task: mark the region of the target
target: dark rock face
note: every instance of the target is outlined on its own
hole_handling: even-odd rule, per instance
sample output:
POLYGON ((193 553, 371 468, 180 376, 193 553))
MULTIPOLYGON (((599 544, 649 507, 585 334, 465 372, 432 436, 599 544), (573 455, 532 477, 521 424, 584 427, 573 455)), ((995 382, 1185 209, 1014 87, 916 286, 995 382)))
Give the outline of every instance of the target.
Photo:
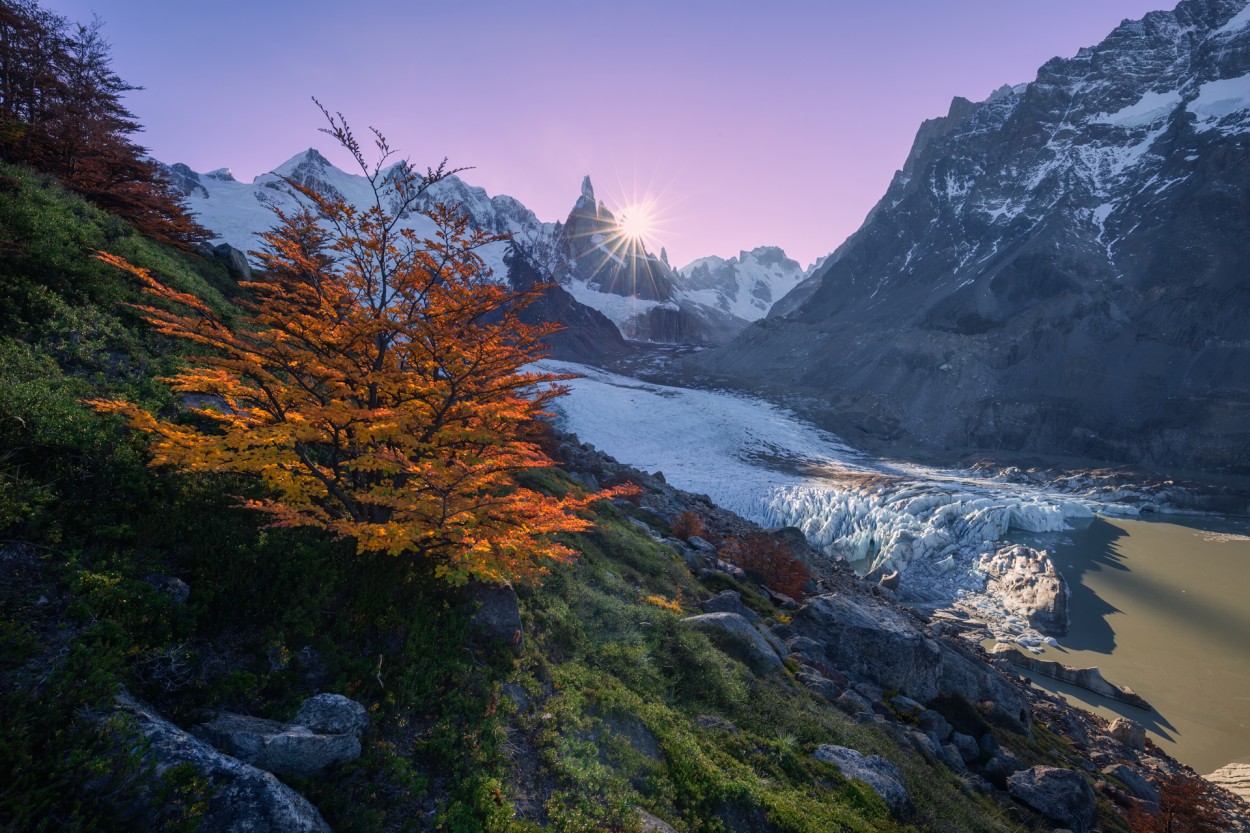
POLYGON ((791 626, 795 633, 823 644, 823 652, 819 659, 829 666, 843 670, 853 678, 868 680, 883 688, 900 692, 922 703, 928 702, 942 694, 957 694, 975 703, 990 701, 1010 721, 1025 725, 1029 722, 1027 702, 1023 693, 1009 683, 989 665, 963 653, 951 643, 930 638, 908 617, 891 607, 842 594, 829 594, 812 598, 794 615, 791 626))
POLYGON ((1075 833, 1085 833, 1090 829, 1095 813, 1095 795, 1093 789, 1083 776, 1075 771, 1042 766, 1036 766, 1030 769, 1018 772, 1007 779, 1008 792, 1014 798, 1057 824, 1062 824, 1075 833))
POLYGON ((330 829, 318 811, 302 796, 280 782, 274 775, 224 754, 166 721, 146 706, 128 697, 118 699, 119 710, 130 717, 148 744, 145 754, 150 756, 158 776, 179 765, 189 765, 214 788, 205 810, 202 829, 259 833, 330 833, 330 829))
MULTIPOLYGON (((547 288, 538 299, 523 310, 519 317, 528 324, 556 323, 563 328, 545 339, 551 358, 581 362, 594 362, 631 354, 633 350, 615 325, 599 311, 580 303, 565 289, 557 284, 547 288)), ((509 283, 517 290, 527 289, 538 283, 553 283, 553 277, 543 275, 524 252, 514 247, 505 258, 509 283)))
POLYGON ((674 287, 674 272, 668 264, 647 252, 640 242, 622 234, 616 218, 601 201, 597 202, 590 180, 588 176, 583 181, 581 194, 561 229, 560 243, 576 277, 595 285, 603 292, 647 300, 666 301, 672 296, 674 287))
POLYGON ((1051 453, 1169 467, 1250 474, 1250 219, 1250 101, 1231 90, 1250 70, 1250 27, 1233 20, 1244 0, 1183 0, 1176 9, 1121 24, 1102 44, 1044 65, 1033 83, 1000 90, 980 104, 956 98, 947 116, 922 124, 909 158, 863 226, 823 265, 811 297, 747 328, 728 348, 689 358, 693 366, 774 396, 808 400, 807 410, 853 441, 906 441, 937 450, 973 448, 1051 453))

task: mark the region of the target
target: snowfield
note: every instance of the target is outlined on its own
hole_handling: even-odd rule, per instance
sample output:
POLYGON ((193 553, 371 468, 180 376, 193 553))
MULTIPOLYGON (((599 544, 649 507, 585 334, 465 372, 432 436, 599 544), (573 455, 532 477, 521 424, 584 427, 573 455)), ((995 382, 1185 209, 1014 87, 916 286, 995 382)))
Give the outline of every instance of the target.
POLYGON ((901 570, 901 595, 905 600, 943 605, 966 599, 990 619, 1002 617, 980 594, 986 585, 982 564, 1012 530, 1035 532, 1067 530, 1069 519, 1091 517, 1095 511, 1123 513, 1135 510, 1051 492, 1034 486, 1003 483, 964 472, 941 470, 871 458, 780 407, 744 395, 653 384, 572 363, 544 361, 543 369, 582 375, 569 383, 571 393, 554 404, 561 426, 624 463, 649 472, 662 471, 667 481, 678 488, 708 495, 714 502, 766 527, 797 526, 824 552, 856 563, 859 569, 901 570))

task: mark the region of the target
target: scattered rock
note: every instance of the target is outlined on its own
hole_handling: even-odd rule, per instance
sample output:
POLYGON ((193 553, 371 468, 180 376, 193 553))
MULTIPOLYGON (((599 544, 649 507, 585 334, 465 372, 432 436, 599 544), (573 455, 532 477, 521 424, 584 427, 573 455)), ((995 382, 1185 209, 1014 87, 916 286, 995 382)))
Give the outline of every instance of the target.
POLYGON ((874 755, 865 756, 856 750, 841 746, 831 745, 821 745, 814 751, 815 759, 835 765, 845 778, 863 781, 881 796, 891 807, 898 808, 906 805, 909 799, 901 774, 895 766, 881 757, 874 755))
POLYGON ((925 710, 923 705, 916 701, 903 695, 897 695, 890 699, 889 704, 899 716, 907 719, 916 718, 925 710))
POLYGON ((682 621, 708 634, 721 649, 742 661, 758 673, 770 673, 780 670, 783 664, 780 656, 746 618, 739 614, 727 612, 717 612, 688 617, 682 621))
POLYGON ((811 691, 832 702, 836 701, 842 693, 842 689, 834 682, 814 671, 801 671, 795 675, 797 680, 811 691))
POLYGON ((972 762, 979 759, 981 750, 979 745, 974 737, 960 732, 954 732, 951 737, 951 742, 957 749, 965 762, 972 762))
POLYGON ((491 584, 470 581, 467 591, 471 599, 479 607, 470 622, 470 628, 479 639, 489 644, 498 644, 506 646, 518 655, 524 647, 524 637, 517 594, 510 584, 491 584))
POLYGON ((887 590, 894 592, 898 591, 901 581, 901 573, 897 570, 885 575, 882 575, 879 581, 879 586, 887 590))
POLYGON ((694 549, 699 552, 705 553, 709 555, 716 555, 717 549, 715 546, 700 536, 695 535, 688 538, 687 543, 694 549))
POLYGON ((917 716, 917 723, 921 729, 932 736, 940 743, 944 743, 951 738, 953 729, 947 720, 938 712, 931 710, 924 710, 917 716))
POLYGON ((835 704, 840 710, 849 715, 864 714, 871 715, 873 712, 871 704, 861 695, 852 690, 848 690, 838 697, 835 704))
POLYGON ((1005 752, 999 752, 990 759, 982 769, 982 776, 999 789, 1006 789, 1010 777, 1025 768, 1022 762, 1012 754, 1005 752))
POLYGON ((151 761, 158 777, 175 767, 188 765, 213 788, 206 801, 201 830, 254 831, 258 833, 330 833, 330 829, 315 807, 303 797, 279 781, 274 775, 222 753, 158 716, 151 708, 123 694, 117 701, 119 711, 130 717, 146 742, 139 752, 151 761))
POLYGON ((1066 825, 1074 833, 1088 833, 1093 820, 1095 811, 1095 795, 1092 787, 1082 775, 1072 770, 1041 766, 1036 766, 1013 774, 1007 781, 1007 792, 1015 799, 1053 822, 1066 825))
POLYGON ((698 605, 704 613, 722 612, 735 613, 742 616, 753 624, 762 621, 762 617, 743 603, 739 592, 734 590, 725 590, 698 605))
POLYGON ((250 264, 244 252, 225 243, 212 247, 213 255, 224 262, 231 277, 237 281, 242 282, 252 281, 252 273, 250 264))

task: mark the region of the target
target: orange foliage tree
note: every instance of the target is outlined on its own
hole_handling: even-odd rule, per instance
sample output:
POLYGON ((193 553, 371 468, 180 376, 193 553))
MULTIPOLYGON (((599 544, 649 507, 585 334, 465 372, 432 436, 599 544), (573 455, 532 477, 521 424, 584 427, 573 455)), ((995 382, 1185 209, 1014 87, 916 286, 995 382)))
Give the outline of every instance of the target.
POLYGON ((105 253, 98 257, 137 276, 157 303, 137 307, 161 333, 208 347, 170 381, 176 391, 208 396, 217 405, 195 409, 200 424, 161 418, 133 404, 119 401, 93 401, 99 411, 123 413, 133 426, 153 435, 153 463, 191 470, 244 472, 259 476, 274 497, 246 502, 280 527, 315 526, 354 540, 359 551, 415 557, 433 565, 437 575, 457 585, 472 577, 490 581, 530 577, 574 554, 551 536, 589 527, 582 513, 590 502, 624 490, 553 497, 519 485, 518 473, 552 465, 527 428, 562 389, 562 377, 530 368, 554 326, 524 324, 517 313, 547 288, 544 284, 518 291, 494 281, 476 250, 503 238, 475 229, 455 207, 429 204, 429 187, 449 174, 444 166, 417 175, 406 163, 384 167, 391 151, 382 135, 374 130, 380 161, 370 166, 345 120, 324 110, 331 135, 352 154, 372 189, 372 200, 364 209, 288 180, 307 200, 299 211, 276 211, 277 226, 263 235, 262 278, 245 286, 254 294, 247 319, 228 325, 199 299, 167 287, 146 271, 105 253), (425 239, 401 221, 418 213, 429 218, 437 232, 425 239))

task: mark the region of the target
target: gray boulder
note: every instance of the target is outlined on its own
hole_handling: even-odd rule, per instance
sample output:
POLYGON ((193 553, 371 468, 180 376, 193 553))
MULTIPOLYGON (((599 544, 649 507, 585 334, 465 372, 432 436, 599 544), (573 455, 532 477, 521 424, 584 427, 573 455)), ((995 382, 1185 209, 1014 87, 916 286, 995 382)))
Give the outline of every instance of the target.
POLYGON ((956 748, 965 762, 971 762, 977 760, 980 755, 980 747, 975 738, 969 735, 958 732, 954 732, 951 737, 951 742, 956 748))
POLYGON ((710 555, 715 555, 717 551, 716 547, 706 540, 699 536, 690 536, 687 540, 688 545, 696 551, 710 555))
POLYGON ((866 714, 871 715, 873 711, 871 703, 860 694, 852 690, 846 690, 834 703, 840 710, 849 715, 866 714))
POLYGON ((1090 829, 1095 813, 1095 795, 1092 787, 1083 776, 1072 770, 1041 766, 1035 766, 1014 774, 1007 781, 1007 792, 1015 799, 1055 823, 1064 825, 1075 833, 1087 833, 1090 829))
POLYGON ((1121 762, 1103 768, 1102 773, 1115 779, 1125 786, 1135 797, 1158 808, 1160 796, 1154 786, 1135 770, 1121 762))
POLYGON ((470 622, 470 629, 481 642, 505 646, 518 655, 524 647, 524 635, 517 594, 510 584, 490 584, 482 582, 471 582, 467 588, 472 603, 478 607, 470 622))
POLYGON ((368 712, 363 705, 342 695, 329 693, 322 693, 306 699, 292 720, 293 724, 306 727, 315 732, 327 734, 351 734, 358 738, 369 728, 370 720, 368 712))
POLYGON ((917 718, 917 723, 920 728, 940 743, 944 743, 950 739, 953 730, 950 724, 940 713, 930 710, 926 710, 921 712, 917 718))
POLYGON ((360 756, 361 749, 359 737, 347 734, 318 734, 305 727, 237 714, 222 713, 211 721, 193 728, 192 734, 229 755, 275 774, 307 777, 321 772, 334 765, 348 762, 360 756))
POLYGON ((782 668, 782 659, 771 646, 746 618, 737 613, 715 612, 689 617, 683 621, 708 635, 718 647, 746 664, 757 673, 772 673, 782 668))
POLYGON ((1144 727, 1140 724, 1130 719, 1121 717, 1112 721, 1109 727, 1110 736, 1127 748, 1134 750, 1144 750, 1146 735, 1144 727))
POLYGON ((1008 611, 1026 618, 1030 625, 1041 632, 1061 636, 1066 634, 1070 625, 1069 612, 1070 591, 1066 581, 1046 552, 1021 545, 1011 545, 999 549, 981 565, 987 576, 986 592, 1001 602, 1008 611))
POLYGON ((704 613, 723 612, 735 613, 742 616, 753 624, 762 621, 762 617, 743 603, 739 591, 725 590, 700 604, 700 608, 704 613))
POLYGON ((153 765, 156 775, 161 776, 175 767, 189 766, 213 788, 205 806, 201 829, 208 831, 229 831, 233 833, 330 833, 330 829, 315 807, 302 796, 283 784, 272 774, 224 754, 163 719, 147 706, 123 694, 117 701, 118 710, 131 720, 146 743, 137 751, 153 765))
POLYGON ((909 798, 900 771, 891 763, 876 755, 865 756, 856 750, 836 745, 820 745, 813 754, 815 758, 823 762, 833 764, 845 778, 863 781, 882 797, 892 807, 897 808, 907 805, 909 798))
POLYGON ((251 267, 245 253, 223 242, 212 249, 214 255, 224 262, 229 273, 236 281, 245 282, 252 280, 251 267))

